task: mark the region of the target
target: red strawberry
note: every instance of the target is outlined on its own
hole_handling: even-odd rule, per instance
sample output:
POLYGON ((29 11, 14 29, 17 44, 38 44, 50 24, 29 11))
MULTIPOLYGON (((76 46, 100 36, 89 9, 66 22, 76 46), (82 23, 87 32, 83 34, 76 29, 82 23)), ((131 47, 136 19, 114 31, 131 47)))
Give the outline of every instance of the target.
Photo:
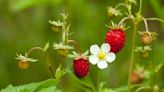
POLYGON ((111 52, 118 53, 124 46, 126 39, 126 35, 123 29, 121 28, 116 28, 114 29, 115 28, 111 29, 107 32, 105 40, 105 42, 110 44, 111 48, 111 52))
POLYGON ((131 75, 131 81, 133 84, 137 84, 141 82, 142 82, 142 81, 144 78, 144 72, 142 72, 139 74, 133 71, 131 75))
POLYGON ((89 69, 89 64, 87 59, 81 57, 79 58, 74 59, 73 65, 74 73, 75 73, 77 77, 83 77, 87 76, 89 69))

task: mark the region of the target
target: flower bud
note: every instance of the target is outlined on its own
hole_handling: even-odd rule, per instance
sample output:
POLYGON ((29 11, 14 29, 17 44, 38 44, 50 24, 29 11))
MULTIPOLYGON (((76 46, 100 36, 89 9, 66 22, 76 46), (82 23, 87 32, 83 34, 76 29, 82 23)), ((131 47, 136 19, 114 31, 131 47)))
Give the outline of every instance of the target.
POLYGON ((110 17, 114 17, 117 16, 122 15, 120 11, 112 7, 108 7, 107 9, 109 18, 110 17))
POLYGON ((153 49, 149 46, 147 45, 145 46, 140 46, 135 49, 135 52, 139 52, 142 58, 147 58, 149 56, 149 52, 153 49))
POLYGON ((153 40, 151 36, 151 33, 147 32, 143 32, 141 35, 141 39, 142 43, 147 44, 151 44, 153 40))
POLYGON ((20 61, 19 60, 18 65, 21 69, 28 69, 30 65, 29 66, 29 62, 26 62, 20 61))
POLYGON ((57 52, 61 55, 65 57, 68 55, 68 50, 66 49, 58 49, 57 52))
POLYGON ((137 84, 141 83, 144 79, 149 78, 150 74, 150 72, 146 70, 142 67, 138 65, 137 64, 135 71, 134 69, 131 75, 131 83, 136 84, 137 84))
POLYGON ((126 3, 129 4, 136 4, 136 0, 126 0, 126 3))
POLYGON ((55 32, 60 32, 61 28, 62 30, 63 23, 59 21, 49 21, 50 24, 52 24, 52 30, 55 32))
POLYGON ((58 53, 63 56, 67 56, 69 51, 70 50, 75 48, 69 45, 64 44, 61 42, 59 43, 54 43, 53 46, 55 50, 57 50, 58 53))
POLYGON ((152 43, 154 39, 155 41, 157 34, 153 32, 149 32, 145 31, 147 32, 139 32, 139 33, 141 36, 141 42, 144 44, 148 45, 152 43))

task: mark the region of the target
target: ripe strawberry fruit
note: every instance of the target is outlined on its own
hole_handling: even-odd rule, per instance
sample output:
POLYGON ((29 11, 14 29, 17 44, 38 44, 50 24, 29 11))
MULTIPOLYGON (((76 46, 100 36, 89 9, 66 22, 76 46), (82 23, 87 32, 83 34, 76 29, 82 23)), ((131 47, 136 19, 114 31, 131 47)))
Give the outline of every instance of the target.
POLYGON ((81 57, 79 58, 75 58, 73 64, 73 66, 74 72, 76 76, 82 78, 80 77, 84 77, 87 76, 89 69, 89 64, 87 59, 81 57))
POLYGON ((110 44, 111 48, 111 52, 118 53, 124 46, 126 39, 126 35, 123 29, 121 28, 113 28, 109 30, 106 35, 105 42, 110 44))

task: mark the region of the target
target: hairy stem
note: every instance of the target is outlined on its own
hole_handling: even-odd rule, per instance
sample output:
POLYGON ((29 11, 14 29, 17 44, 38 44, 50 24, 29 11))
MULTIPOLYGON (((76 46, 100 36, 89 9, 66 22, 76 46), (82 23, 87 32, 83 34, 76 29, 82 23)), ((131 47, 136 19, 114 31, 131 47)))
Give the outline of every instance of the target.
POLYGON ((76 48, 79 54, 81 55, 82 54, 82 50, 80 46, 77 42, 78 41, 72 40, 68 40, 69 43, 73 43, 73 44, 76 48))
POLYGON ((119 22, 118 26, 120 26, 126 21, 130 19, 133 19, 133 16, 127 16, 129 17, 125 17, 119 22))
POLYGON ((146 31, 147 33, 149 31, 148 26, 147 20, 143 17, 143 19, 146 31))
POLYGON ((27 58, 33 51, 37 50, 41 50, 40 51, 44 52, 45 56, 44 55, 45 58, 46 63, 47 62, 48 69, 50 72, 52 77, 53 77, 53 73, 52 66, 48 58, 47 53, 43 48, 39 47, 34 47, 30 49, 26 54, 27 58))
POLYGON ((142 0, 140 0, 140 4, 138 13, 141 14, 142 8, 142 0))
POLYGON ((66 32, 66 25, 65 20, 62 27, 62 43, 65 44, 66 32))
POLYGON ((123 6, 127 8, 127 5, 124 3, 119 3, 119 4, 115 6, 115 9, 120 8, 118 7, 123 6))
POLYGON ((34 47, 29 50, 28 51, 26 54, 27 58, 31 53, 32 52, 36 50, 39 50, 45 52, 43 48, 39 47, 34 47))
POLYGON ((151 85, 152 92, 154 92, 154 88, 156 79, 156 65, 154 61, 154 46, 152 42, 152 64, 153 72, 152 83, 152 87, 151 85))
POLYGON ((95 92, 100 92, 100 87, 99 89, 100 85, 100 70, 98 68, 97 75, 97 83, 96 88, 97 86, 97 91, 95 92))
POLYGON ((129 70, 128 83, 128 92, 131 92, 131 75, 134 63, 134 52, 135 40, 136 36, 135 38, 136 34, 137 26, 137 23, 134 23, 134 30, 132 36, 132 41, 131 54, 130 65, 129 70))
POLYGON ((145 18, 146 20, 157 21, 164 22, 164 20, 157 18, 145 18))

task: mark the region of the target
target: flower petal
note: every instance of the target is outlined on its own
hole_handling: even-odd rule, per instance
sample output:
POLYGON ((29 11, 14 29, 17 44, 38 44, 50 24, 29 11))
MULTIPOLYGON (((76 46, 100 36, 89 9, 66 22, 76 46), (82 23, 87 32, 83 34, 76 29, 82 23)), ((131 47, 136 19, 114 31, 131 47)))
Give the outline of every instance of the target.
POLYGON ((113 62, 116 58, 116 55, 112 52, 111 52, 106 55, 106 59, 109 63, 113 62))
POLYGON ((100 49, 98 46, 99 45, 92 45, 90 48, 90 50, 91 54, 96 55, 99 53, 100 49))
POLYGON ((99 61, 97 65, 99 67, 97 68, 104 69, 108 67, 108 65, 106 61, 99 61))
POLYGON ((96 55, 93 55, 89 56, 89 59, 90 63, 94 65, 98 63, 98 59, 96 55))
POLYGON ((108 53, 110 50, 110 45, 107 43, 103 43, 101 46, 101 50, 106 53, 108 53))

